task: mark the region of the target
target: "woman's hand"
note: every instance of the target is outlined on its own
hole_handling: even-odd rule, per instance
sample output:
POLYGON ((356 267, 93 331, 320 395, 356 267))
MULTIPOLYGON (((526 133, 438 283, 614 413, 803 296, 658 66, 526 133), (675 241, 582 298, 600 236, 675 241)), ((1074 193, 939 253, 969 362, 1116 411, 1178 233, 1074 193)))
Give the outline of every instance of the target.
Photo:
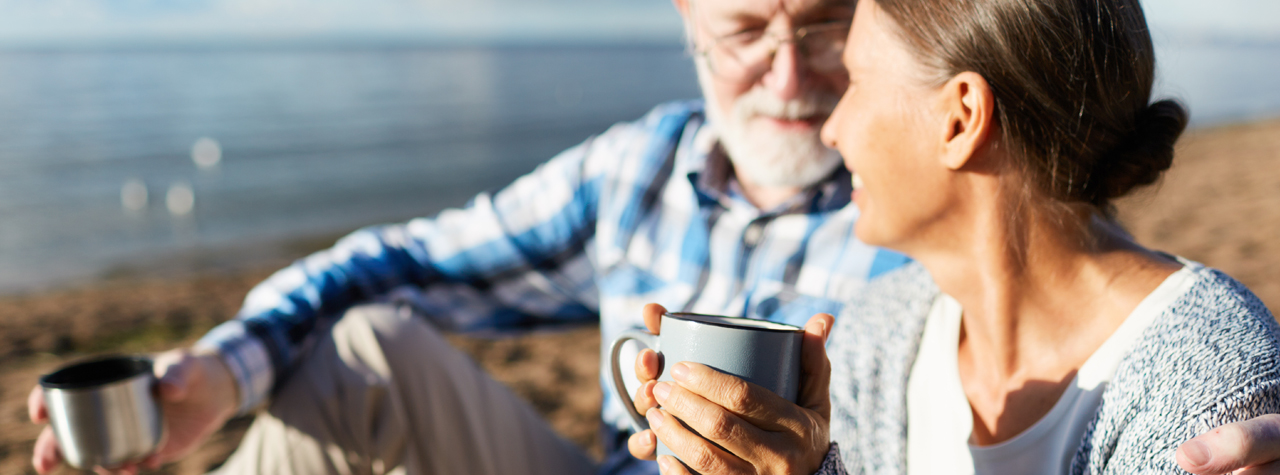
MULTIPOLYGON (((830 368, 823 345, 835 318, 828 314, 817 314, 806 323, 802 349, 802 387, 796 405, 763 388, 697 363, 677 362, 668 368, 675 383, 656 383, 660 367, 657 354, 651 350, 643 350, 637 358, 636 373, 642 384, 635 398, 636 408, 648 418, 651 428, 634 435, 628 441, 630 452, 638 458, 654 460, 655 433, 689 468, 670 456, 658 457, 663 474, 686 474, 691 469, 700 473, 811 474, 821 466, 829 447, 830 400, 828 392, 830 368)), ((651 332, 658 334, 660 317, 666 310, 654 303, 644 308, 644 321, 651 332)))
MULTIPOLYGON (((218 429, 234 414, 237 403, 236 386, 229 371, 219 357, 211 353, 194 353, 189 350, 174 350, 158 355, 155 359, 155 370, 159 383, 159 396, 165 424, 164 438, 155 452, 141 462, 110 470, 98 468, 98 473, 125 474, 137 473, 139 467, 157 468, 160 464, 176 460, 190 453, 211 434, 218 429)), ((33 465, 38 473, 48 473, 62 463, 62 455, 51 427, 46 426, 38 438, 33 453, 33 465)), ((48 415, 41 387, 37 386, 29 396, 28 406, 31 420, 36 423, 48 423, 48 415)))

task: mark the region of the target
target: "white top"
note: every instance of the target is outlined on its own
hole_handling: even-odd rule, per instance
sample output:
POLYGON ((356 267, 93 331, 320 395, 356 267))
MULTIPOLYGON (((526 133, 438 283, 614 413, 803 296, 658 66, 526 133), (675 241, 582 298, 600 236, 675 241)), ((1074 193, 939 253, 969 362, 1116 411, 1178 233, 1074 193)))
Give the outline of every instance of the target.
POLYGON ((941 294, 935 301, 926 322, 918 355, 910 373, 907 390, 908 416, 907 460, 909 474, 1067 474, 1087 426, 1094 417, 1107 383, 1113 378, 1118 364, 1148 326, 1195 283, 1194 274, 1185 266, 1169 277, 1141 302, 1118 328, 1081 366, 1074 379, 1048 414, 1025 431, 1002 443, 981 447, 970 444, 973 421, 972 411, 960 381, 957 358, 962 308, 954 298, 941 294))

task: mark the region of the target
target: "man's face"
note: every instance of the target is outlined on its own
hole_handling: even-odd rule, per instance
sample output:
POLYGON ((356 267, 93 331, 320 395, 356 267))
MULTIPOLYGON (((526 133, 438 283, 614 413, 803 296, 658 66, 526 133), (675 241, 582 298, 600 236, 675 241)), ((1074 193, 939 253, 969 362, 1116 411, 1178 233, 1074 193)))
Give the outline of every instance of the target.
POLYGON ((853 14, 853 0, 690 0, 683 10, 697 56, 696 65, 711 121, 715 126, 740 178, 762 186, 806 186, 818 182, 841 164, 838 154, 822 145, 818 135, 821 127, 848 84, 847 74, 839 64, 838 50, 833 63, 822 52, 842 49, 853 14), (807 33, 804 45, 798 45, 796 31, 803 28, 807 33))

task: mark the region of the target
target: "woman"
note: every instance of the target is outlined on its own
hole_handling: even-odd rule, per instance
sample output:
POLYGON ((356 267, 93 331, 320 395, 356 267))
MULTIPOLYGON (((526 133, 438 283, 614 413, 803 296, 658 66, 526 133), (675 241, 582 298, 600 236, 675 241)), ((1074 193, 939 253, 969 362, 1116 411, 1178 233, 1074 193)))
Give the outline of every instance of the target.
MULTIPOLYGON (((693 469, 703 473, 731 471, 807 473, 873 472, 880 473, 1125 473, 1178 471, 1173 454, 1178 445, 1208 428, 1280 410, 1280 327, 1260 302, 1238 282, 1200 264, 1142 248, 1114 224, 1111 201, 1155 180, 1171 163, 1174 143, 1186 124, 1186 111, 1170 100, 1148 104, 1154 73, 1152 45, 1137 0, 973 0, 967 1, 879 0, 859 2, 844 59, 852 82, 822 133, 856 173, 854 197, 861 212, 856 231, 864 242, 900 250, 918 262, 872 283, 830 332, 830 418, 817 377, 798 406, 787 407, 699 364, 673 364, 678 385, 646 383, 636 405, 646 411, 656 400, 664 407, 647 412, 655 431, 693 469), (715 445, 668 421, 675 415, 715 445), (684 386, 716 388, 696 394, 684 386)), ((632 453, 648 456, 652 435, 633 436, 632 453)), ((811 320, 809 334, 826 334, 829 317, 811 320)), ((636 372, 653 375, 653 356, 645 353, 636 372)), ((660 459, 665 473, 685 473, 687 467, 660 459)))

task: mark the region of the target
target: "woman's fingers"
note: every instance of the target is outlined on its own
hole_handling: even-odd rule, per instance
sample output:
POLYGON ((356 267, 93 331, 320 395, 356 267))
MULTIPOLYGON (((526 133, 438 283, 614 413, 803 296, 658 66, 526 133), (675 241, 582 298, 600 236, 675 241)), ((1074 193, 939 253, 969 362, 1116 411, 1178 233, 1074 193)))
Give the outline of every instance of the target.
MULTIPOLYGON (((717 371, 705 365, 691 362, 679 362, 671 366, 671 376, 678 384, 670 386, 682 388, 737 415, 754 426, 766 431, 798 431, 797 422, 799 415, 795 404, 762 387, 732 375, 717 371)), ((659 394, 657 398, 659 404, 666 405, 659 394)), ((655 387, 655 396, 659 392, 655 387)), ((677 390, 672 394, 681 394, 677 390)))
POLYGON ((47 410, 43 395, 43 389, 38 385, 33 388, 29 395, 28 400, 28 408, 29 416, 32 422, 37 424, 46 423, 48 420, 47 410))
POLYGON ((138 467, 132 463, 124 466, 112 469, 108 469, 100 467, 95 467, 94 472, 100 475, 136 475, 138 472, 138 467))
MULTIPOLYGON (((657 352, 647 348, 640 351, 636 358, 634 370, 638 380, 642 383, 633 400, 634 405, 639 413, 643 414, 650 408, 657 406, 657 402, 653 400, 651 390, 653 383, 661 374, 661 359, 657 352)), ((644 307, 643 314, 645 323, 651 333, 657 334, 660 329, 660 317, 666 310, 659 304, 648 304, 644 307)))
POLYGON ((830 419, 830 404, 829 387, 831 371, 829 361, 825 349, 825 344, 834 323, 834 317, 825 313, 815 315, 807 322, 802 342, 801 367, 801 388, 798 400, 799 405, 816 412, 825 419, 830 419))
MULTIPOLYGON (((651 409, 646 414, 651 429, 661 441, 677 455, 689 468, 699 473, 742 473, 755 472, 749 464, 738 457, 716 446, 697 434, 693 433, 669 413, 662 409, 651 409)), ((662 473, 686 473, 678 471, 669 472, 665 466, 662 473)), ((661 459, 666 456, 659 456, 659 464, 661 459)))
POLYGON ((654 460, 656 451, 656 438, 651 430, 645 430, 631 435, 628 440, 628 449, 632 456, 638 459, 645 460, 654 460))
POLYGON ((650 303, 643 306, 642 314, 645 325, 649 332, 653 334, 660 334, 661 316, 666 313, 666 309, 661 305, 654 303, 650 303))
POLYGON ((658 354, 650 349, 644 349, 638 354, 635 366, 636 377, 641 383, 633 399, 633 403, 639 414, 644 414, 650 408, 655 407, 659 404, 652 397, 652 388, 661 371, 658 354))
POLYGON ((32 463, 37 472, 42 474, 47 473, 55 469, 61 463, 61 456, 52 427, 46 425, 38 437, 33 452, 33 456, 32 463))
POLYGON ((638 413, 644 414, 651 408, 657 407, 659 403, 653 397, 652 389, 656 383, 655 381, 646 381, 637 389, 637 393, 633 399, 634 405, 638 413))
POLYGON ((742 459, 749 461, 759 461, 761 450, 775 443, 777 438, 756 426, 749 423, 725 408, 675 384, 665 382, 654 385, 653 394, 665 412, 672 415, 682 421, 684 426, 742 459))
POLYGON ((639 381, 644 382, 655 380, 660 376, 662 368, 661 365, 661 356, 655 351, 647 348, 640 351, 637 356, 635 364, 635 374, 639 381))
POLYGON ((668 455, 664 455, 657 458, 661 475, 691 475, 687 468, 679 462, 680 461, 673 457, 668 455))

